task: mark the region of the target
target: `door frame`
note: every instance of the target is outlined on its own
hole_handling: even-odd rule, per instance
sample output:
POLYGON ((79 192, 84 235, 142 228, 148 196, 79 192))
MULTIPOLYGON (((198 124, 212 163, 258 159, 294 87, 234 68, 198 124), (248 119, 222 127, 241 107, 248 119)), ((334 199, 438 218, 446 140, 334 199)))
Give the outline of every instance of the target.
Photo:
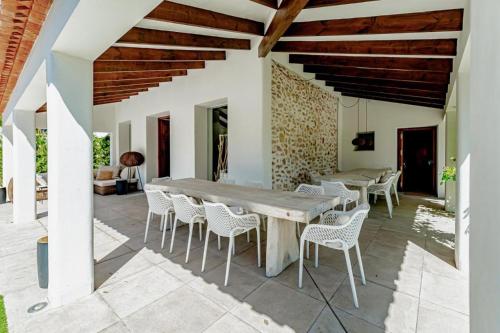
POLYGON ((403 140, 403 133, 413 131, 420 131, 427 130, 432 132, 433 157, 432 174, 432 189, 433 195, 437 195, 437 148, 437 134, 438 126, 427 126, 425 127, 399 128, 397 130, 397 170, 401 171, 401 176, 398 183, 398 190, 402 190, 404 182, 404 173, 402 168, 404 155, 403 152, 404 143, 403 140))
MULTIPOLYGON (((170 144, 170 136, 171 130, 170 126, 171 122, 171 118, 169 114, 168 116, 164 116, 160 117, 157 118, 158 127, 157 132, 157 139, 158 143, 157 150, 157 161, 158 165, 157 170, 157 176, 160 176, 161 166, 163 163, 162 157, 160 154, 160 141, 162 137, 159 127, 159 123, 162 122, 167 122, 168 120, 169 126, 169 146, 170 144)), ((170 162, 171 155, 170 146, 168 149, 169 152, 168 155, 169 160, 168 163, 169 176, 171 176, 171 160, 170 162)))

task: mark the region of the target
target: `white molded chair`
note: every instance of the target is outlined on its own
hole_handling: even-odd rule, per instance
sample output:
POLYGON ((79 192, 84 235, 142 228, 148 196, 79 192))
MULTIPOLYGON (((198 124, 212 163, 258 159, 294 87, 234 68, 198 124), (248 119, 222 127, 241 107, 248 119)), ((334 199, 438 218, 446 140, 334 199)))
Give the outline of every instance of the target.
POLYGON ((322 181, 321 184, 324 189, 326 195, 340 197, 344 213, 348 204, 352 202, 356 202, 355 203, 357 207, 359 200, 360 196, 360 192, 356 190, 349 190, 342 182, 338 182, 322 181))
POLYGON ((398 187, 399 180, 401 175, 401 171, 399 169, 395 174, 395 176, 393 182, 393 191, 395 195, 397 203, 398 207, 400 203, 400 201, 399 203, 398 187))
POLYGON ((205 213, 204 206, 194 203, 194 200, 190 198, 185 195, 177 195, 171 194, 171 199, 172 199, 175 211, 175 218, 173 226, 171 240, 170 249, 170 253, 172 253, 173 249, 177 223, 179 221, 183 223, 189 224, 189 232, 186 256, 185 262, 187 263, 189 258, 193 228, 195 223, 199 223, 199 232, 200 242, 202 239, 202 225, 205 221, 205 213))
POLYGON ((256 230, 257 238, 257 253, 258 267, 261 267, 260 234, 260 219, 258 214, 254 214, 236 215, 225 205, 221 203, 214 203, 204 202, 204 204, 207 220, 207 227, 205 244, 201 271, 203 272, 205 268, 206 256, 208 247, 210 231, 220 236, 229 238, 229 242, 226 269, 225 280, 224 285, 227 286, 228 281, 231 257, 231 253, 235 251, 235 237, 239 235, 254 229, 256 230))
POLYGON ((172 229, 172 217, 174 213, 174 208, 173 203, 171 199, 167 194, 159 190, 145 190, 149 208, 146 226, 144 239, 144 243, 147 243, 147 238, 150 222, 153 216, 157 215, 161 216, 160 228, 163 232, 162 239, 162 249, 164 243, 166 228, 167 230, 167 224, 170 224, 170 229, 172 229))
MULTIPOLYGON (((301 184, 296 188, 295 192, 300 193, 309 194, 307 195, 316 196, 325 195, 325 191, 323 187, 321 186, 305 184, 301 184)), ((297 233, 297 237, 300 238, 301 236, 300 224, 301 223, 297 222, 296 227, 297 233)), ((307 254, 307 258, 309 258, 309 247, 308 245, 306 256, 307 254)))
MULTIPOLYGON (((366 283, 362 261, 358 241, 359 234, 363 223, 368 214, 370 208, 368 204, 363 204, 350 211, 346 212, 341 212, 332 210, 324 213, 319 224, 311 224, 307 226, 301 236, 300 243, 299 288, 302 288, 303 265, 304 249, 304 243, 308 241, 337 250, 343 250, 348 271, 354 304, 357 308, 359 307, 352 269, 349 252, 349 249, 355 246, 363 285, 367 284, 366 283)), ((316 253, 316 265, 319 256, 316 253)))
POLYGON ((391 192, 393 186, 394 178, 397 176, 395 174, 391 175, 386 179, 383 182, 368 186, 367 190, 368 194, 368 195, 373 194, 375 197, 375 204, 378 195, 384 195, 386 200, 388 210, 390 218, 392 219, 392 215, 393 207, 392 203, 391 192))

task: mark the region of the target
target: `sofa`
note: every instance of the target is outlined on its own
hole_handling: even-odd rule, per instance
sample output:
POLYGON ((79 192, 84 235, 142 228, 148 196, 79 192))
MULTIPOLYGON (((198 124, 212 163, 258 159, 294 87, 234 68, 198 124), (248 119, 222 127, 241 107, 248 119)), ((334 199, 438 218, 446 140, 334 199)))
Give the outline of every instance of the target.
POLYGON ((128 188, 129 192, 137 191, 137 186, 138 180, 135 176, 135 169, 119 166, 102 166, 94 170, 94 193, 101 195, 108 195, 116 193, 116 181, 121 179, 125 180, 129 179, 129 183, 128 188))

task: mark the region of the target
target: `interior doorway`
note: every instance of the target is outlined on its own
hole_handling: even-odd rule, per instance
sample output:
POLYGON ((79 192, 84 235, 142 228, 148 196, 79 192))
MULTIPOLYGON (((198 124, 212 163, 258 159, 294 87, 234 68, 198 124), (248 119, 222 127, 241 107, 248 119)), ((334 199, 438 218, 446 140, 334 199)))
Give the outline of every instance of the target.
POLYGON ((170 116, 158 118, 158 177, 166 177, 170 176, 170 116))
POLYGON ((424 127, 420 128, 412 128, 398 129, 398 168, 402 173, 398 186, 401 191, 409 193, 437 195, 437 127, 424 127))
POLYGON ((209 121, 208 122, 208 157, 209 161, 208 165, 209 169, 208 171, 209 179, 215 181, 219 179, 221 172, 227 173, 228 163, 227 165, 228 154, 227 150, 228 146, 228 119, 227 114, 228 110, 227 106, 223 106, 209 109, 208 116, 209 121))

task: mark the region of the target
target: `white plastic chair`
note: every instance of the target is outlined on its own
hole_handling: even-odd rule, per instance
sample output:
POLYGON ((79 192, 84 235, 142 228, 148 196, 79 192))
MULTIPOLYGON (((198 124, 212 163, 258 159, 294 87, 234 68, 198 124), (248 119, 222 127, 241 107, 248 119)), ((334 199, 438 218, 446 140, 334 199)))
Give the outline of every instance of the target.
MULTIPOLYGON (((301 184, 296 188, 295 192, 307 194, 313 196, 318 196, 325 195, 325 191, 323 187, 321 186, 305 184, 301 184)), ((300 238, 301 236, 300 224, 298 221, 296 224, 297 237, 300 238)), ((307 254, 307 258, 309 258, 309 247, 308 245, 306 256, 307 254)))
POLYGON ((159 190, 145 190, 149 208, 146 226, 144 239, 144 243, 148 242, 147 241, 147 237, 151 218, 155 215, 161 216, 160 228, 163 232, 162 239, 162 249, 164 244, 165 234, 167 228, 167 224, 170 224, 170 229, 172 229, 172 217, 174 213, 174 208, 173 203, 167 194, 159 190))
POLYGON ((398 191, 398 185, 401 174, 401 172, 399 169, 395 174, 395 176, 393 182, 393 191, 395 195, 398 207, 400 205, 398 191))
POLYGON ((392 204, 391 191, 393 186, 394 178, 397 176, 394 174, 390 176, 382 183, 378 183, 373 185, 368 186, 367 190, 368 194, 368 195, 373 194, 375 197, 375 204, 378 195, 384 195, 386 200, 388 210, 390 218, 392 219, 393 206, 392 204))
POLYGON ((326 195, 339 197, 341 199, 341 203, 343 207, 343 211, 346 211, 347 205, 350 203, 355 202, 356 206, 358 206, 360 196, 360 192, 356 190, 349 190, 342 182, 338 182, 322 181, 321 184, 325 191, 326 195))
POLYGON ((227 286, 228 281, 231 257, 231 253, 235 251, 235 237, 239 235, 254 229, 256 230, 257 238, 257 253, 258 267, 261 267, 260 234, 260 219, 258 214, 254 214, 236 215, 225 205, 221 203, 214 203, 204 202, 204 204, 207 220, 207 227, 205 244, 201 271, 203 272, 205 268, 206 256, 208 247, 210 231, 220 236, 229 238, 229 243, 226 268, 225 280, 224 285, 227 286))
MULTIPOLYGON (((354 304, 357 308, 359 307, 352 269, 349 252, 349 249, 355 246, 363 285, 367 284, 366 283, 359 245, 358 240, 359 235, 363 223, 368 214, 370 208, 368 204, 363 204, 350 211, 346 212, 341 212, 332 210, 324 213, 319 224, 311 224, 307 226, 301 236, 300 243, 299 288, 302 288, 304 247, 304 243, 308 241, 337 250, 341 250, 344 252, 352 293, 354 304)), ((316 253, 316 261, 319 257, 316 253)))
POLYGON ((202 239, 202 225, 205 221, 205 213, 203 205, 194 204, 193 200, 185 195, 176 195, 172 194, 171 197, 174 206, 175 212, 175 218, 172 231, 172 235, 170 247, 170 253, 172 253, 173 249, 177 223, 179 221, 183 223, 189 224, 189 232, 186 257, 185 261, 187 264, 189 257, 193 228, 195 223, 199 223, 199 232, 200 242, 202 239))

